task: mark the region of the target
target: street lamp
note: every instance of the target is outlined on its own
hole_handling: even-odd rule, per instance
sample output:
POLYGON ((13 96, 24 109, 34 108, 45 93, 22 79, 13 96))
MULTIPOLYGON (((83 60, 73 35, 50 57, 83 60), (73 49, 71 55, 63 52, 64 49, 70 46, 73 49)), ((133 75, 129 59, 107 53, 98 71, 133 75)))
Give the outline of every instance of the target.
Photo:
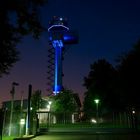
POLYGON ((95 99, 94 101, 96 105, 96 118, 98 123, 99 115, 99 111, 98 107, 100 99, 99 101, 99 99, 95 99))
POLYGON ((50 124, 50 112, 52 101, 48 101, 47 110, 48 108, 48 128, 50 124))

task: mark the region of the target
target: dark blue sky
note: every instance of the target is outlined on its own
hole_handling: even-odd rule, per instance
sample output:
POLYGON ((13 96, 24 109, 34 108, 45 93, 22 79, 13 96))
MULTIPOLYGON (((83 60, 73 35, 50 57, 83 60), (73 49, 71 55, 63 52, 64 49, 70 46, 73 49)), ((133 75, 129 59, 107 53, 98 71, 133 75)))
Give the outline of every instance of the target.
MULTIPOLYGON (((49 3, 41 11, 41 15, 40 19, 42 20, 44 26, 47 27, 50 19, 54 16, 62 16, 67 18, 69 25, 70 29, 76 29, 79 33, 79 44, 75 45, 69 46, 70 47, 65 56, 63 68, 64 72, 64 78, 63 82, 65 86, 77 92, 82 95, 85 90, 82 86, 83 82, 83 77, 88 75, 90 63, 94 63, 97 59, 104 58, 115 66, 115 59, 121 54, 130 50, 135 42, 140 38, 140 0, 49 0, 49 3)), ((27 95, 28 84, 33 84, 33 90, 40 89, 44 92, 43 95, 47 94, 46 93, 47 73, 47 56, 48 40, 48 36, 47 32, 42 34, 41 38, 37 41, 33 40, 30 36, 23 39, 22 43, 17 46, 21 54, 21 60, 15 64, 11 71, 10 75, 3 76, 0 80, 0 96, 1 94, 0 100, 5 100, 10 99, 10 95, 11 83, 14 81, 20 84, 16 89, 16 98, 20 97, 22 91, 24 91, 24 97, 28 96, 27 95)))

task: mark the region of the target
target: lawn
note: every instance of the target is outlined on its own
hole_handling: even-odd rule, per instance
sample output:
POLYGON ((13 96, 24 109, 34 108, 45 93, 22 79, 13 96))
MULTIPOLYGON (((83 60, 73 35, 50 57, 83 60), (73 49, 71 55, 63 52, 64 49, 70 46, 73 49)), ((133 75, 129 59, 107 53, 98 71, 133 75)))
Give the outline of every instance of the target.
POLYGON ((12 140, 16 137, 13 136, 3 136, 2 140, 12 140))

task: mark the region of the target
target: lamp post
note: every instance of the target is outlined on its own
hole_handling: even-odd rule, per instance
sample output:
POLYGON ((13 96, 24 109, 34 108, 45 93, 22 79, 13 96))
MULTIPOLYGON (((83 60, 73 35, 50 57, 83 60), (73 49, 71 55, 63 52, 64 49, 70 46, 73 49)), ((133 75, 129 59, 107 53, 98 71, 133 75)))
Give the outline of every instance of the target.
POLYGON ((28 101, 27 110, 26 123, 26 135, 29 135, 30 133, 30 120, 31 106, 31 98, 32 90, 32 86, 33 85, 29 84, 28 89, 28 101))
POLYGON ((6 121, 6 117, 8 108, 4 108, 3 120, 3 124, 2 135, 4 134, 4 130, 6 121))
POLYGON ((15 82, 13 82, 12 85, 12 90, 10 91, 12 99, 11 100, 11 107, 10 118, 9 131, 9 136, 11 136, 12 124, 13 115, 14 101, 15 90, 15 86, 18 86, 19 84, 15 82))
POLYGON ((50 124, 50 112, 52 101, 48 101, 47 110, 48 108, 48 128, 50 124))
POLYGON ((100 99, 99 101, 99 99, 95 99, 94 101, 96 105, 96 118, 98 123, 99 115, 99 111, 98 107, 100 99))

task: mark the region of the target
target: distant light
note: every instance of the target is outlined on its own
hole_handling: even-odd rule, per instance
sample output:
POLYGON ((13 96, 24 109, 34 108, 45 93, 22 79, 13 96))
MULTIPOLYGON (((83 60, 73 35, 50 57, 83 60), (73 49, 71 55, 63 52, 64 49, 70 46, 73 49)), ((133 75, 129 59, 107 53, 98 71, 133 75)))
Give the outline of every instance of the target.
POLYGON ((133 110, 132 113, 135 114, 135 110, 133 110))
POLYGON ((23 125, 25 124, 25 119, 20 119, 20 124, 23 125))
POLYGON ((98 104, 100 100, 98 99, 96 99, 94 100, 96 104, 98 104))
POLYGON ((62 88, 62 86, 58 85, 57 82, 57 73, 55 79, 55 84, 53 88, 53 93, 56 95, 61 92, 62 88))
POLYGON ((60 17, 60 21, 64 20, 62 19, 64 18, 60 17))
POLYGON ((49 105, 53 104, 52 103, 52 101, 48 101, 49 105))
POLYGON ((96 120, 92 118, 91 121, 93 123, 97 123, 97 121, 96 120))
POLYGON ((62 38, 66 41, 70 41, 76 39, 74 37, 69 35, 66 35, 62 38))
POLYGON ((53 91, 54 94, 56 94, 60 93, 60 91, 53 91))

